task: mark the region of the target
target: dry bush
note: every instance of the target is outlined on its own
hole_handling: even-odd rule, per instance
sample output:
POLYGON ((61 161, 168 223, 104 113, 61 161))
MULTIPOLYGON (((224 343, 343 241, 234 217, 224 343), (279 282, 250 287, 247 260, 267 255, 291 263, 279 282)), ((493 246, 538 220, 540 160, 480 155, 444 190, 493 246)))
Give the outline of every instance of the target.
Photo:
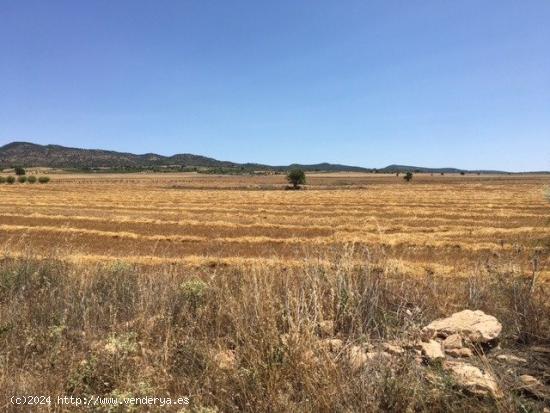
MULTIPOLYGON (((334 355, 319 344, 318 327, 321 321, 334 320, 334 335, 342 339, 346 346, 376 342, 380 339, 414 336, 422 325, 436 317, 466 307, 485 309, 505 322, 507 340, 550 342, 550 310, 541 287, 530 288, 528 299, 521 279, 509 274, 493 274, 468 280, 450 280, 429 275, 421 279, 406 278, 385 263, 384 258, 363 251, 362 265, 357 264, 357 251, 346 250, 328 267, 309 261, 301 268, 252 267, 199 270, 183 270, 172 267, 141 268, 120 262, 110 265, 70 265, 58 260, 4 260, 0 264, 0 398, 5 401, 12 394, 93 395, 155 395, 190 396, 192 409, 217 408, 221 411, 307 411, 314 412, 355 411, 495 411, 498 407, 490 400, 472 398, 455 390, 450 381, 435 368, 442 379, 437 386, 425 380, 412 360, 374 361, 358 371, 350 368, 341 355, 334 355), (221 351, 235 356, 221 363, 218 355, 221 351)), ((506 398, 510 412, 517 407, 515 399, 506 398)))

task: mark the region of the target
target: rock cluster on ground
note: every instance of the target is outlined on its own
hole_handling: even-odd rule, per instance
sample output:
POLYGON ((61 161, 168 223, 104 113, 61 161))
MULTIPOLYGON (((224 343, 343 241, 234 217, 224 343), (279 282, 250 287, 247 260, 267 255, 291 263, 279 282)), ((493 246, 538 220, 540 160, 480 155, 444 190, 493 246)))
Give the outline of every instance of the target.
MULTIPOLYGON (((345 341, 330 335, 334 330, 334 324, 326 321, 319 325, 318 330, 321 346, 348 363, 352 370, 357 371, 373 360, 383 361, 409 354, 421 365, 440 365, 453 380, 455 384, 471 394, 478 396, 504 397, 497 378, 487 362, 488 358, 510 367, 522 366, 528 363, 526 359, 512 354, 504 353, 495 355, 500 334, 503 326, 496 318, 481 311, 464 310, 445 318, 438 319, 425 326, 420 333, 421 340, 413 342, 382 342, 379 346, 351 344, 346 345, 345 341)), ((529 375, 518 375, 516 379, 520 390, 540 398, 546 398, 547 387, 538 379, 529 375)), ((427 372, 427 377, 432 373, 427 372)))
MULTIPOLYGON (((357 372, 372 363, 383 363, 390 366, 395 361, 406 358, 417 363, 429 383, 441 382, 440 376, 442 371, 451 378, 453 383, 464 391, 478 397, 492 397, 498 400, 504 396, 502 374, 513 380, 512 390, 531 397, 550 403, 550 389, 544 383, 550 376, 545 373, 540 378, 525 368, 528 364, 527 359, 501 349, 498 340, 503 326, 496 318, 481 311, 464 310, 431 322, 414 335, 417 339, 371 343, 346 342, 343 337, 336 335, 336 326, 332 320, 324 320, 318 323, 315 330, 318 348, 325 350, 335 362, 345 363, 351 371, 357 372), (499 377, 495 369, 504 371, 499 377)), ((213 354, 213 360, 219 369, 227 371, 238 368, 238 358, 234 350, 219 350, 213 354)), ((296 333, 287 333, 280 336, 281 344, 290 350, 310 346, 310 342, 305 343, 303 335, 296 333)), ((311 346, 301 353, 301 363, 319 362, 319 358, 311 346)), ((547 347, 533 346, 530 351, 546 356, 550 351, 547 347)))
POLYGON ((480 346, 496 342, 502 330, 502 325, 496 318, 481 311, 465 310, 454 314, 449 317, 435 320, 423 328, 424 340, 420 344, 422 354, 427 362, 443 361, 443 367, 453 378, 458 385, 473 394, 480 395, 485 395, 489 394, 497 398, 502 397, 502 392, 499 388, 497 381, 493 374, 463 360, 473 357, 475 351, 482 351, 480 346))

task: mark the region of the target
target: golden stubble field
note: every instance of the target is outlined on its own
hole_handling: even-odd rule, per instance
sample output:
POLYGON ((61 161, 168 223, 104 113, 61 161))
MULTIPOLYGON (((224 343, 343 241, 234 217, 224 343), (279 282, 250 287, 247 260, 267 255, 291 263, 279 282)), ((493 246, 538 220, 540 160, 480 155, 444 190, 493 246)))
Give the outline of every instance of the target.
POLYGON ((146 265, 178 265, 204 267, 263 264, 288 266, 301 264, 306 256, 330 262, 332 252, 343 245, 380 250, 389 264, 406 274, 446 276, 464 275, 495 262, 528 275, 535 267, 545 280, 549 278, 550 208, 542 193, 550 178, 542 175, 444 175, 417 175, 409 185, 393 174, 309 174, 307 190, 286 192, 284 176, 223 176, 192 174, 53 174, 48 185, 0 185, 0 255, 58 256, 76 262, 120 260, 146 265))

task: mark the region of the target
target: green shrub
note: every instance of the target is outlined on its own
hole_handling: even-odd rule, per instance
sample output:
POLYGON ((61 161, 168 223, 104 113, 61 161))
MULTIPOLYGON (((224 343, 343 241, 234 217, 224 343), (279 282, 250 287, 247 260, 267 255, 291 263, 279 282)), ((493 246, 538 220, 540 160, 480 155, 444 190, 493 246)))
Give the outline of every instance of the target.
POLYGON ((9 184, 11 184, 15 183, 15 177, 10 175, 6 178, 6 182, 9 184))
POLYGON ((113 355, 123 355, 132 354, 136 352, 138 348, 136 341, 136 334, 132 332, 115 335, 113 333, 106 341, 104 349, 109 353, 113 355))
POLYGON ((180 286, 181 295, 185 302, 189 304, 192 309, 195 310, 205 302, 206 294, 208 289, 208 285, 203 281, 199 279, 192 279, 185 282, 180 286))
POLYGON ((25 183, 27 180, 27 176, 23 175, 19 175, 21 176, 18 176, 17 181, 20 183, 25 183))
POLYGON ((25 169, 19 166, 18 166, 14 168, 15 174, 19 176, 25 175, 26 173, 25 169))
POLYGON ((41 176, 38 178, 38 182, 42 184, 48 183, 50 180, 51 179, 47 176, 41 176))
POLYGON ((32 176, 28 176, 27 181, 29 184, 33 184, 36 183, 37 179, 36 176, 30 175, 32 176))
POLYGON ((304 171, 300 169, 293 169, 288 172, 287 177, 288 182, 292 184, 294 188, 299 188, 299 185, 307 183, 306 182, 306 177, 304 171))
POLYGON ((0 184, 4 184, 6 182, 6 178, 4 176, 0 176, 0 184))
POLYGON ((406 182, 410 182, 411 181, 413 177, 413 173, 411 172, 407 172, 405 176, 403 177, 406 182))

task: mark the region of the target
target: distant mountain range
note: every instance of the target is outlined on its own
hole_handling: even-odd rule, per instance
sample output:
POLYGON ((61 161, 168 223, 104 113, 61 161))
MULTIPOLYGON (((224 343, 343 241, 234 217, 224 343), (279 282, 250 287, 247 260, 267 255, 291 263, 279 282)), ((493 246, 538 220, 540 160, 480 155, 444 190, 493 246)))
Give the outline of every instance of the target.
MULTIPOLYGON (((86 149, 66 147, 58 145, 42 145, 26 142, 13 142, 0 147, 0 169, 10 168, 14 166, 33 167, 46 167, 66 169, 90 169, 97 168, 120 169, 140 169, 173 167, 180 168, 206 168, 283 171, 292 168, 300 168, 307 171, 335 171, 358 172, 370 172, 374 169, 345 165, 325 163, 308 165, 296 164, 281 166, 275 166, 253 163, 240 164, 187 153, 168 156, 164 156, 152 153, 142 154, 137 154, 95 149, 86 149)), ((378 172, 403 172, 408 171, 434 173, 453 173, 466 172, 489 173, 499 173, 503 171, 467 171, 454 168, 430 168, 401 165, 390 165, 381 169, 377 169, 378 172)))

